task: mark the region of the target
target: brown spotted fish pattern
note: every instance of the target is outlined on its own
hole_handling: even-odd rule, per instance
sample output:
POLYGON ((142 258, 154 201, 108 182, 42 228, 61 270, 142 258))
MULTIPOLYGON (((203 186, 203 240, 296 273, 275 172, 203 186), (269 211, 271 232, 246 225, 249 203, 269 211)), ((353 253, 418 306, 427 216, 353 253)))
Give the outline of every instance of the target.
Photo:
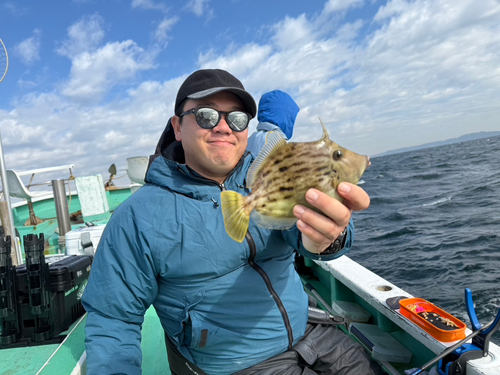
POLYGON ((284 230, 288 229, 296 223, 297 219, 293 214, 293 208, 297 203, 313 209, 305 199, 305 194, 310 187, 317 189, 342 202, 342 198, 336 191, 338 185, 343 181, 357 184, 366 168, 370 165, 369 157, 357 154, 340 146, 329 139, 328 133, 322 121, 323 135, 321 139, 315 142, 299 143, 288 143, 278 132, 270 132, 267 137, 265 145, 248 172, 247 184, 252 193, 245 197, 233 191, 223 191, 221 195, 222 209, 226 230, 230 237, 237 241, 242 242, 248 229, 250 217, 261 227, 271 229, 284 230))

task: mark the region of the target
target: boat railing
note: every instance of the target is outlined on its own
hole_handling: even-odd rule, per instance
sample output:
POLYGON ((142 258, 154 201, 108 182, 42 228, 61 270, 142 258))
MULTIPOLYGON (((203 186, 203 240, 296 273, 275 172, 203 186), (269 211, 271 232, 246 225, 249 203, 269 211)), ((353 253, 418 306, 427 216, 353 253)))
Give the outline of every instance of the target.
MULTIPOLYGON (((22 171, 18 171, 11 169, 5 170, 5 174, 2 175, 3 197, 8 202, 7 207, 10 207, 10 197, 26 200, 30 215, 29 216, 29 223, 32 225, 37 225, 41 220, 37 218, 33 208, 33 200, 51 198, 53 195, 53 191, 36 191, 30 190, 31 187, 36 186, 49 186, 52 182, 36 184, 32 184, 36 175, 66 170, 70 171, 68 180, 74 179, 72 172, 75 164, 69 164, 67 165, 55 166, 22 171), (26 186, 20 177, 30 176, 29 182, 26 186)), ((17 255, 16 261, 21 265, 22 261, 20 249, 16 249, 17 255)), ((12 218, 10 227, 14 225, 12 218)), ((10 216, 12 212, 8 209, 10 216)))
POLYGON ((6 171, 7 179, 7 184, 9 188, 9 192, 10 196, 26 200, 27 202, 30 214, 30 224, 35 225, 39 222, 34 212, 33 205, 33 199, 38 198, 46 198, 54 196, 52 191, 40 191, 36 192, 28 190, 33 181, 35 174, 45 173, 69 169, 70 175, 70 180, 72 177, 72 169, 74 168, 74 164, 69 165, 58 166, 42 168, 19 172, 11 169, 6 171), (28 176, 31 175, 29 186, 25 186, 21 179, 21 176, 28 176))
POLYGON ((34 194, 40 194, 37 192, 35 193, 29 190, 32 186, 50 186, 51 181, 41 183, 33 184, 33 181, 36 174, 46 173, 64 170, 69 170, 69 179, 73 178, 72 170, 75 168, 74 164, 68 164, 70 165, 65 165, 42 168, 35 169, 23 171, 7 170, 7 178, 9 186, 9 192, 12 197, 27 199, 28 195, 29 196, 34 199, 34 194), (26 185, 22 182, 21 177, 31 175, 29 183, 26 185))
MULTIPOLYGON (((6 237, 10 235, 11 239, 15 237, 15 229, 13 215, 12 211, 8 184, 6 174, 5 159, 3 150, 3 146, 1 134, 0 135, 0 178, 2 182, 2 187, 4 195, 2 198, 5 201, 1 201, 0 204, 0 213, 2 224, 6 237)), ((21 262, 21 250, 19 245, 17 241, 14 241, 15 253, 15 263, 18 264, 21 262)))

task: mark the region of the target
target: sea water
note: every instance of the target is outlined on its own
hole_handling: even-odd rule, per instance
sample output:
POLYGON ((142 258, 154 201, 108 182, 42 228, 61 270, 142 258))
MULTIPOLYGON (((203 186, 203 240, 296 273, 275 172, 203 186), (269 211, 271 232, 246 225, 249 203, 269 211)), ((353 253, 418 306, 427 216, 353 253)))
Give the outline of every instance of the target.
MULTIPOLYGON (((470 288, 480 323, 486 323, 492 320, 500 307, 500 136, 465 142, 372 158, 372 166, 364 173, 362 187, 371 196, 371 204, 368 210, 354 214, 356 233, 355 243, 349 254, 352 259, 415 296, 426 299, 456 316, 471 327, 466 310, 463 288, 470 288)), ((493 336, 493 342, 500 344, 500 331, 493 336)))

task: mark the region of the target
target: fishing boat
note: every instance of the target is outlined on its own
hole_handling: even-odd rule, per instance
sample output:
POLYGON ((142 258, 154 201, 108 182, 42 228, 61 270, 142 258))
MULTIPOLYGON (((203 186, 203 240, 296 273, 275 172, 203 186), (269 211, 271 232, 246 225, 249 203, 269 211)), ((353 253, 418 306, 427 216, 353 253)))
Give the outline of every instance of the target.
MULTIPOLYGON (((338 327, 363 345, 388 374, 417 374, 438 364, 443 374, 500 375, 500 347, 490 342, 491 335, 500 325, 500 312, 487 324, 482 324, 476 319, 471 291, 465 291, 471 327, 457 327, 458 335, 448 334, 419 319, 418 308, 433 306, 431 302, 418 299, 345 256, 326 262, 297 258, 297 269, 303 281, 305 289, 318 308, 327 314, 341 316, 343 323, 338 327)), ((3 197, 11 208, 10 223, 17 231, 17 240, 11 243, 12 256, 18 259, 20 264, 27 260, 23 247, 33 245, 33 239, 43 238, 43 249, 45 261, 54 263, 66 258, 91 256, 97 247, 101 233, 113 211, 143 184, 148 159, 144 157, 129 158, 127 172, 132 184, 123 187, 114 186, 113 179, 117 169, 110 168, 110 179, 105 183, 100 175, 94 176, 74 177, 74 164, 21 172, 4 170, 2 157, 2 185, 5 193, 3 197), (48 174, 58 178, 48 183, 53 189, 37 193, 27 188, 24 178, 29 178, 32 187, 33 176, 48 174), (18 198, 18 202, 10 203, 9 197, 18 198), (66 210, 67 216, 60 212, 66 210)), ((23 338, 0 346, 0 374, 86 374, 86 358, 84 340, 85 312, 81 311, 71 324, 57 335, 46 340, 23 338)), ((143 374, 169 374, 163 331, 154 309, 150 308, 146 314, 142 330, 143 374)), ((65 286, 61 293, 65 296, 82 295, 83 284, 65 286)), ((438 312, 452 322, 455 318, 436 307, 438 312)), ((0 290, 3 304, 7 295, 5 288, 0 290)), ((0 315, 0 323, 5 327, 5 315, 0 315)), ((8 336, 4 327, 0 338, 8 336)), ((5 254, 0 253, 0 261, 5 261, 5 254)))

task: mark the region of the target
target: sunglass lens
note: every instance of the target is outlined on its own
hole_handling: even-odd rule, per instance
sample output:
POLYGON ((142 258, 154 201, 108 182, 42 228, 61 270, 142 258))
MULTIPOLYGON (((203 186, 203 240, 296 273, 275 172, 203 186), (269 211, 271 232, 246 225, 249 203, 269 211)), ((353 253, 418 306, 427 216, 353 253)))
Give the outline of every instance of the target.
POLYGON ((233 111, 228 114, 227 117, 228 124, 230 124, 232 129, 236 131, 241 131, 245 130, 248 125, 249 121, 248 115, 246 113, 238 111, 233 111))
POLYGON ((218 123, 219 119, 219 113, 215 110, 211 108, 201 108, 196 111, 196 119, 199 126, 206 129, 211 129, 215 127, 218 123))

